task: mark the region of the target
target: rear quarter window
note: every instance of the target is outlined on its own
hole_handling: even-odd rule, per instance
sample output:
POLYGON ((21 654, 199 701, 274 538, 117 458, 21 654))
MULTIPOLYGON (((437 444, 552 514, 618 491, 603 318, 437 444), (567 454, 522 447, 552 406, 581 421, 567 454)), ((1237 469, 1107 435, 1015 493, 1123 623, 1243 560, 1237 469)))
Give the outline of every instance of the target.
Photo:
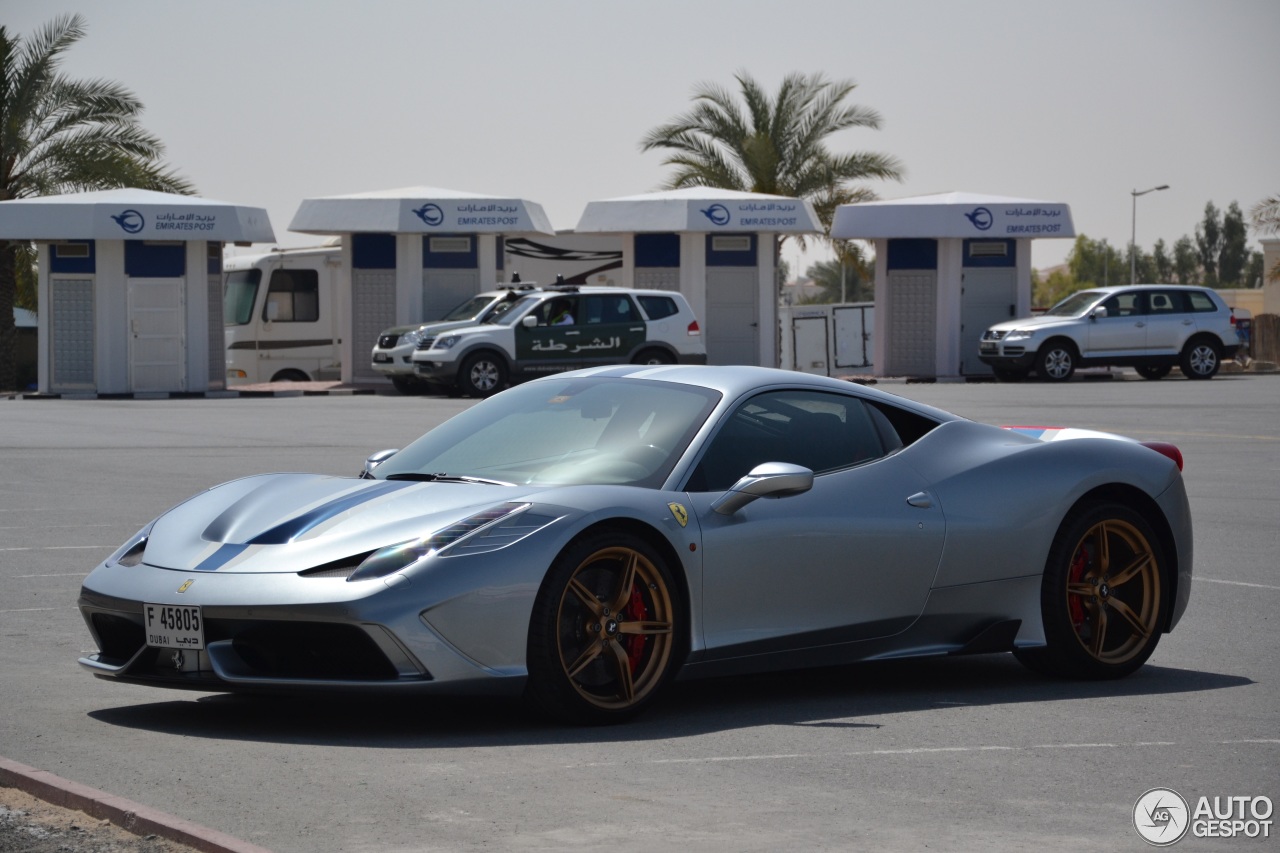
POLYGON ((1195 312, 1215 312, 1220 310, 1211 297, 1207 293, 1200 291, 1193 291, 1188 293, 1189 300, 1191 305, 1191 310, 1195 312))
POLYGON ((663 296, 643 296, 638 296, 638 300, 646 316, 651 320, 656 320, 671 316, 679 313, 679 308, 674 298, 663 296))

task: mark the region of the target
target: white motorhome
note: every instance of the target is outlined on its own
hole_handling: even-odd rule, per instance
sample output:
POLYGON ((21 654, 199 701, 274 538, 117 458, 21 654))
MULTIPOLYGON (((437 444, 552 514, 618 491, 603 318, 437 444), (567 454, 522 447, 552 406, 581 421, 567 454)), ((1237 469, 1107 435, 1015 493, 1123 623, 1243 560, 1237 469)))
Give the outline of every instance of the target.
POLYGON ((262 254, 236 256, 224 259, 224 309, 227 386, 278 381, 339 380, 341 367, 341 248, 328 246, 278 249, 262 254))

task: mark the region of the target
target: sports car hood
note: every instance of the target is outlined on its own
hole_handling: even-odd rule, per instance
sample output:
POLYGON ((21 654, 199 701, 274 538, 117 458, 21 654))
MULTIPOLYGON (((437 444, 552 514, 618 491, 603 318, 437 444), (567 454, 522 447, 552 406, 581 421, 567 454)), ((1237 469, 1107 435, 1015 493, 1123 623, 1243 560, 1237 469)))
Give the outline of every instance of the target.
POLYGON ((242 479, 211 488, 163 514, 153 525, 143 559, 147 565, 178 570, 240 572, 295 572, 429 535, 484 508, 519 499, 532 489, 467 483, 366 480, 309 474, 269 474, 242 479))

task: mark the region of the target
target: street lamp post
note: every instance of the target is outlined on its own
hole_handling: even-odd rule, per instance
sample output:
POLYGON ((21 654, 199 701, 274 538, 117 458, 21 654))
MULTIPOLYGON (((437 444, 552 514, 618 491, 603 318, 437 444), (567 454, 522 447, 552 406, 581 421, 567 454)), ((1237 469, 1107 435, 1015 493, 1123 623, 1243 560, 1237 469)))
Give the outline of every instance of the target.
POLYGON ((1141 191, 1135 190, 1131 190, 1132 202, 1132 224, 1130 250, 1131 268, 1130 284, 1136 284, 1136 201, 1137 197, 1156 191, 1160 191, 1169 189, 1169 185, 1161 185, 1141 191))

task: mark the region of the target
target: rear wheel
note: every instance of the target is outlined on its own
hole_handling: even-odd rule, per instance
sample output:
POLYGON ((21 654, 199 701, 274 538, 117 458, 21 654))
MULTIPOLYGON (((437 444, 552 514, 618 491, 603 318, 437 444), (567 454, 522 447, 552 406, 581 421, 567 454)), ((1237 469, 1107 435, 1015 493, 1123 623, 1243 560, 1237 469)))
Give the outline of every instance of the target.
POLYGON ((1042 583, 1041 606, 1047 646, 1014 652, 1018 658, 1032 669, 1054 676, 1089 679, 1107 679, 1125 676, 1142 666, 1157 646, 1168 597, 1163 550, 1149 523, 1139 513, 1122 504, 1106 501, 1087 504, 1073 511, 1062 524, 1050 550, 1042 583))
POLYGON ((1160 380, 1171 372, 1171 365, 1143 365, 1135 368, 1138 374, 1145 379, 1150 380, 1160 380))
POLYGON ((458 375, 458 387, 463 394, 474 397, 488 397, 500 390, 505 385, 507 378, 506 366, 501 358, 489 352, 481 352, 470 356, 464 362, 458 375))
POLYGON ((1054 340, 1046 343, 1041 349, 1036 360, 1037 372, 1042 380, 1052 382, 1064 382, 1070 379, 1076 369, 1077 357, 1075 349, 1069 342, 1054 340))
POLYGON ((304 382, 311 381, 310 376, 300 370, 294 369, 287 369, 279 372, 274 375, 271 380, 273 382, 304 382))
POLYGON ((620 531, 607 531, 587 536, 570 545, 552 566, 535 601, 529 632, 527 697, 544 713, 563 722, 600 724, 621 721, 633 715, 655 698, 679 666, 682 621, 678 595, 667 561, 642 538, 620 531))
POLYGON ((647 349, 640 352, 632 361, 633 364, 646 365, 665 365, 674 363, 674 359, 668 352, 658 349, 647 349))
POLYGON ((1188 379, 1211 379, 1218 371, 1221 364, 1221 350, 1215 343, 1205 338, 1198 338, 1189 341, 1182 351, 1180 358, 1180 370, 1188 379))

